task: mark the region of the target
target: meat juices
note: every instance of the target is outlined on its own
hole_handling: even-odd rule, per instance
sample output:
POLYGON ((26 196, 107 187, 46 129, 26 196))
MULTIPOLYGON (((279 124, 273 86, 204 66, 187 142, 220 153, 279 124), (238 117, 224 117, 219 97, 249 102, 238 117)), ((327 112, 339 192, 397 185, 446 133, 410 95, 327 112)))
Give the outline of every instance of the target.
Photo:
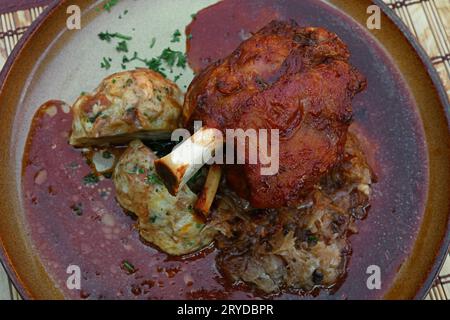
POLYGON ((268 176, 261 175, 261 163, 241 165, 226 165, 226 175, 228 184, 239 196, 249 200, 254 208, 277 208, 294 205, 304 197, 326 172, 341 160, 348 128, 352 118, 351 99, 366 87, 365 78, 347 62, 350 55, 346 45, 334 34, 322 28, 300 28, 295 21, 287 22, 273 21, 239 46, 232 54, 208 67, 195 78, 187 92, 183 112, 189 126, 194 120, 201 120, 204 126, 217 128, 223 131, 227 129, 280 129, 280 169, 276 175, 268 176))

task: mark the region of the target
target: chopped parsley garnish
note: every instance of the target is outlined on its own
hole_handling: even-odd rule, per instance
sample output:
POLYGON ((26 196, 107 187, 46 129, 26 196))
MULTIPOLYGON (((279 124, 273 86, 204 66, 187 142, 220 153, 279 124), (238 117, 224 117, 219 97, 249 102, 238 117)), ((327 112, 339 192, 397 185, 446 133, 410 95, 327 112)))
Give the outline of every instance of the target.
POLYGON ((135 163, 131 169, 127 171, 130 174, 144 174, 146 172, 145 168, 140 167, 136 164, 135 163))
POLYGON ((126 57, 128 56, 123 56, 122 61, 123 64, 129 63, 136 60, 144 62, 146 61, 144 60, 139 57, 137 52, 134 52, 133 56, 130 58, 126 57))
POLYGON ((142 62, 150 69, 160 73, 165 77, 166 77, 165 71, 164 64, 168 66, 172 70, 174 66, 179 67, 184 69, 186 66, 186 59, 185 54, 179 51, 175 51, 170 48, 165 48, 159 57, 153 58, 149 60, 139 57, 138 53, 134 52, 133 56, 130 58, 127 56, 123 56, 122 60, 122 64, 125 65, 129 63, 134 61, 138 61, 142 62))
POLYGON ((183 53, 180 54, 182 55, 178 55, 178 59, 177 66, 178 67, 185 69, 186 67, 186 55, 183 53))
POLYGON ((98 34, 98 38, 99 36, 100 40, 105 41, 109 43, 114 38, 127 41, 133 40, 131 36, 124 35, 120 33, 109 33, 107 30, 106 32, 102 32, 98 34))
POLYGON ((194 21, 197 17, 197 13, 193 13, 195 14, 191 14, 191 17, 194 21))
POLYGON ((112 8, 113 7, 118 4, 119 0, 108 0, 103 6, 103 7, 106 11, 110 12, 112 8))
MULTIPOLYGON (((127 10, 126 9, 123 13, 124 16, 128 14, 129 11, 127 10)), ((122 15, 123 14, 119 15, 119 19, 122 19, 122 15)))
POLYGON ((131 169, 128 164, 127 167, 127 173, 130 174, 136 174, 136 173, 138 169, 138 167, 135 163, 131 169))
POLYGON ((190 33, 187 37, 188 40, 191 40, 193 37, 192 33, 191 35, 190 33))
POLYGON ((177 75, 174 77, 174 82, 176 82, 181 78, 182 74, 181 73, 177 75))
POLYGON ((109 70, 111 67, 111 63, 112 59, 110 58, 103 57, 103 61, 101 63, 101 68, 103 68, 107 70, 109 70))
POLYGON ((128 53, 128 46, 126 41, 122 41, 117 44, 116 49, 119 52, 123 52, 128 53))
MULTIPOLYGON (((180 68, 185 69, 187 64, 185 53, 174 50, 169 47, 164 49, 159 56, 149 59, 140 57, 140 55, 134 51, 132 56, 124 55, 122 58, 121 67, 123 70, 127 69, 127 65, 132 62, 137 61, 143 63, 148 68, 158 73, 167 78, 166 69, 172 74, 174 72, 174 68, 180 68)), ((98 35, 101 40, 110 43, 113 38, 120 39, 116 46, 116 51, 127 53, 129 52, 129 44, 127 41, 133 40, 131 36, 124 35, 120 33, 111 33, 106 31, 101 33, 98 35)), ((111 68, 112 58, 103 58, 101 65, 101 67, 107 70, 111 68)), ((172 36, 172 42, 179 42, 182 35, 180 31, 176 30, 172 36)), ((150 45, 150 48, 153 48, 156 42, 156 38, 152 37, 150 45)), ((179 80, 182 75, 181 73, 174 76, 174 81, 179 80)))
POLYGON ((161 185, 162 183, 162 182, 158 176, 154 173, 151 173, 147 175, 146 179, 146 183, 152 185, 158 184, 161 185))
POLYGON ((91 173, 87 175, 83 178, 83 181, 85 185, 91 185, 95 184, 99 182, 99 180, 98 176, 93 173, 91 173))
POLYGON ((159 58, 165 62, 168 66, 172 68, 176 65, 176 66, 184 69, 186 66, 186 57, 184 53, 179 51, 175 51, 170 48, 165 48, 167 49, 164 49, 160 57, 159 58))
POLYGON ((155 45, 156 43, 156 38, 154 36, 151 40, 150 45, 151 50, 155 45))
POLYGON ((150 218, 150 221, 153 225, 155 223, 158 217, 156 215, 152 215, 150 218))
POLYGON ((181 36, 182 35, 180 31, 177 28, 177 31, 176 29, 172 35, 171 43, 172 41, 172 43, 179 42, 180 42, 181 36))
POLYGON ((121 268, 125 271, 130 275, 136 273, 137 271, 133 264, 132 264, 126 260, 125 259, 122 263, 121 268))
POLYGON ((145 62, 146 66, 150 69, 154 71, 158 72, 164 76, 165 78, 166 76, 166 74, 164 72, 164 68, 162 68, 162 63, 160 59, 156 58, 153 58, 145 62))

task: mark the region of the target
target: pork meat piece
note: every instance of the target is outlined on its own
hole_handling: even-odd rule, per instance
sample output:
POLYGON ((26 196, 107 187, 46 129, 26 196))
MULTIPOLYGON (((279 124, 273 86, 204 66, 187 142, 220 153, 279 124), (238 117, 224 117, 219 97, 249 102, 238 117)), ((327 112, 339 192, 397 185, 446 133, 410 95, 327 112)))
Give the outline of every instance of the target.
POLYGON ((211 65, 199 74, 191 84, 186 95, 183 113, 187 126, 191 126, 194 120, 201 120, 204 126, 218 128, 224 132, 228 129, 279 129, 280 135, 279 171, 276 175, 266 176, 261 174, 261 164, 226 165, 227 184, 240 196, 250 201, 254 208, 276 208, 296 205, 326 173, 342 159, 348 128, 352 119, 352 98, 366 87, 365 79, 349 62, 350 55, 347 46, 333 33, 321 28, 310 27, 302 28, 294 22, 273 21, 239 46, 230 56, 211 65))

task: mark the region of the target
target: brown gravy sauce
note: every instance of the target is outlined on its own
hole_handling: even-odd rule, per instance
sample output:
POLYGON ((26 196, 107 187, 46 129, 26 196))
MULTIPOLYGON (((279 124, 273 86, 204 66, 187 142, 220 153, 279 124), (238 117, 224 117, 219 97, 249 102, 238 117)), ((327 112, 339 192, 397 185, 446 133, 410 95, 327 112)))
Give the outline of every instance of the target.
MULTIPOLYGON (((427 162, 422 128, 413 102, 404 81, 382 48, 352 20, 327 4, 311 0, 251 0, 245 1, 225 0, 198 13, 195 19, 186 29, 192 37, 188 44, 189 63, 197 72, 210 63, 232 52, 244 38, 273 19, 294 19, 302 25, 321 26, 334 31, 348 44, 352 53, 352 63, 364 73, 368 80, 368 89, 354 99, 355 123, 354 130, 359 130, 367 142, 367 153, 379 181, 374 187, 374 198, 367 218, 358 224, 359 234, 350 238, 353 251, 345 281, 332 292, 322 291, 315 297, 336 299, 351 298, 376 298, 382 296, 410 249, 422 217, 428 181, 427 162), (367 267, 374 264, 380 266, 382 271, 382 289, 371 291, 366 288, 367 267)), ((142 242, 133 227, 134 220, 125 214, 115 200, 113 181, 101 177, 97 184, 86 184, 84 179, 92 171, 81 152, 72 148, 67 142, 72 120, 70 113, 64 112, 62 102, 53 101, 46 104, 37 113, 32 125, 23 162, 23 191, 27 220, 34 243, 48 271, 69 298, 195 299, 242 299, 259 298, 243 287, 233 288, 226 284, 215 268, 215 251, 212 247, 194 256, 182 259, 169 257, 142 242), (78 265, 82 272, 81 291, 66 289, 67 276, 66 270, 69 265, 78 265), (130 274, 123 267, 123 261, 131 263, 137 271, 130 274)), ((297 299, 301 296, 285 294, 274 298, 297 299)))

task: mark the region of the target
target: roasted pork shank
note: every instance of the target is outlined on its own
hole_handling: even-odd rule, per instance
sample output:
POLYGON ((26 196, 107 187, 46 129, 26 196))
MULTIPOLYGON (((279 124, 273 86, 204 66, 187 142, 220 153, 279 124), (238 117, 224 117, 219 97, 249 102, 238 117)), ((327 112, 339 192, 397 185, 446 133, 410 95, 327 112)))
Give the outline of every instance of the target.
POLYGON ((225 165, 228 185, 241 197, 248 199, 253 208, 277 208, 297 204, 323 176, 342 159, 348 128, 352 118, 352 98, 366 87, 366 80, 349 62, 350 55, 347 47, 336 35, 322 28, 309 27, 301 28, 294 22, 273 21, 239 46, 231 55, 209 66, 196 77, 188 89, 183 110, 186 126, 191 126, 194 120, 200 120, 205 127, 218 129, 225 133, 227 129, 278 129, 280 134, 279 149, 279 171, 274 175, 261 175, 262 163, 238 165, 225 165))

